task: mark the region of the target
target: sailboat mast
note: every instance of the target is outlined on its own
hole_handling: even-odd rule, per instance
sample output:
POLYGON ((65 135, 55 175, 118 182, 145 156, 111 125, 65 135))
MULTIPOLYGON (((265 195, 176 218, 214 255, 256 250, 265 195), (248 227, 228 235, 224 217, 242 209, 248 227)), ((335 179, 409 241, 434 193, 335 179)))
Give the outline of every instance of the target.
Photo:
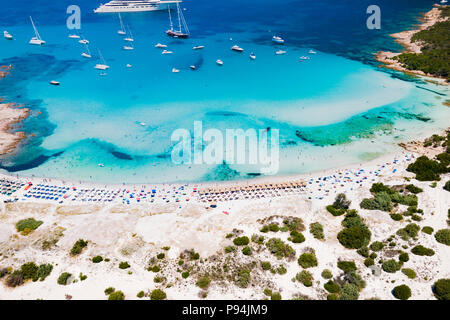
POLYGON ((177 4, 177 9, 178 15, 179 29, 180 34, 182 31, 181 23, 180 10, 181 10, 178 1, 177 4))
POLYGON ((171 10, 169 5, 168 8, 170 23, 170 30, 173 31, 173 23, 171 15, 171 10))
POLYGON ((120 22, 121 30, 122 31, 124 32, 125 30, 124 29, 123 20, 122 20, 120 12, 118 13, 120 22))
POLYGON ((37 39, 41 40, 40 36, 36 28, 33 20, 31 16, 30 15, 30 19, 35 33, 37 39))

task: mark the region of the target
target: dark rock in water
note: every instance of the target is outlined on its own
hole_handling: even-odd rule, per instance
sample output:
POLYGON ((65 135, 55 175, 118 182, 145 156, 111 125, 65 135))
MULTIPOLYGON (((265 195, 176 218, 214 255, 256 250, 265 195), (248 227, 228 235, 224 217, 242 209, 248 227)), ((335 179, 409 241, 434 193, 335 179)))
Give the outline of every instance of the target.
POLYGON ((248 173, 247 176, 252 177, 262 176, 261 175, 261 173, 248 173))
POLYGON ((122 160, 133 160, 133 158, 129 155, 128 154, 116 151, 112 151, 111 154, 115 157, 122 160))
POLYGON ((309 143, 313 143, 314 145, 314 141, 307 138, 306 138, 300 130, 297 130, 296 132, 296 136, 304 141, 309 143))
POLYGON ((51 156, 41 155, 30 161, 26 163, 10 166, 4 166, 0 165, 0 168, 5 170, 9 172, 17 172, 32 169, 38 167, 48 161, 49 159, 58 157, 59 156, 65 152, 63 151, 52 154, 51 156))
POLYGON ((211 173, 207 174, 203 180, 206 181, 225 181, 234 180, 240 177, 240 173, 238 171, 231 169, 227 163, 223 161, 223 163, 215 168, 211 173))

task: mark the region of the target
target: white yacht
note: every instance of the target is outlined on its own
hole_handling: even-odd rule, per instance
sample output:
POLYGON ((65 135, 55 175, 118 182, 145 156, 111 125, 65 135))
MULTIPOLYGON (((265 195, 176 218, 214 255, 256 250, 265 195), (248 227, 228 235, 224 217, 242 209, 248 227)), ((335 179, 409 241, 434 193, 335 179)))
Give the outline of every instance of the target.
POLYGON ((46 42, 41 38, 39 33, 38 33, 37 29, 34 24, 34 20, 33 22, 31 15, 30 18, 30 20, 32 24, 35 34, 35 37, 34 37, 30 40, 29 44, 36 45, 44 45, 46 42))
POLYGON ((125 27, 124 26, 121 15, 122 14, 118 13, 120 24, 120 30, 119 30, 116 32, 120 35, 126 35, 125 27))
POLYGON ((256 58, 256 55, 253 53, 250 54, 250 59, 253 60, 257 59, 256 58))
POLYGON ((175 68, 173 68, 172 71, 172 73, 178 73, 181 71, 175 68))
POLYGON ((73 39, 80 39, 80 36, 76 34, 70 34, 68 37, 68 38, 73 39))
POLYGON ((90 53, 89 47, 86 43, 85 45, 86 49, 86 52, 83 52, 81 55, 82 57, 90 59, 91 57, 92 59, 91 51, 90 53))
POLYGON ((204 49, 204 46, 200 45, 201 46, 195 46, 194 45, 193 50, 199 50, 204 49))
POLYGON ((97 66, 93 67, 98 70, 106 70, 110 68, 106 63, 106 62, 103 57, 99 49, 98 54, 99 52, 99 56, 102 61, 102 63, 98 64, 95 65, 97 66))
POLYGON ((167 48, 167 45, 166 45, 159 43, 155 45, 155 48, 167 48))
POLYGON ((13 36, 9 33, 7 32, 9 31, 4 31, 4 38, 8 40, 13 40, 13 36))
POLYGON ((277 55, 281 55, 286 54, 286 51, 282 50, 278 50, 278 52, 277 50, 275 54, 277 55))
POLYGON ((129 35, 128 35, 123 39, 126 41, 130 42, 134 42, 134 38, 131 32, 131 30, 127 24, 127 27, 129 35))
POLYGON ((236 45, 232 47, 231 50, 234 51, 238 52, 242 52, 245 50, 240 47, 236 45))
POLYGON ((82 39, 78 41, 80 44, 89 44, 89 41, 86 39, 82 39))
POLYGON ((217 65, 222 66, 223 65, 223 61, 219 59, 216 61, 216 63, 217 65))
POLYGON ((172 51, 164 50, 163 50, 161 54, 164 55, 168 54, 172 54, 173 52, 172 51))
POLYGON ((310 52, 308 53, 313 54, 317 54, 317 52, 312 49, 308 51, 310 52))
POLYGON ((285 40, 278 36, 273 36, 272 41, 278 44, 284 44, 285 40))
POLYGON ((95 13, 107 13, 130 12, 156 11, 159 10, 167 10, 170 4, 177 4, 183 1, 180 0, 114 0, 105 4, 101 4, 100 7, 94 10, 95 13))
POLYGON ((187 39, 190 35, 190 33, 185 19, 178 2, 176 4, 177 9, 178 23, 178 30, 174 29, 174 27, 172 19, 170 6, 168 6, 168 10, 170 23, 170 29, 166 31, 166 34, 171 37, 176 38, 187 39), (184 33, 182 29, 182 28, 184 28, 184 33))

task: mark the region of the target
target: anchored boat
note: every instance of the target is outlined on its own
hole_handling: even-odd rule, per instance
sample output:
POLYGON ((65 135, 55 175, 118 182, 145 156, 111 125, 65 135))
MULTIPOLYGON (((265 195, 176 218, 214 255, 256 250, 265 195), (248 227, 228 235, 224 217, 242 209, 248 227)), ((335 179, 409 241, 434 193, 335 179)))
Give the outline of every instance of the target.
POLYGON ((171 37, 185 39, 189 37, 189 30, 183 14, 181 10, 178 1, 176 4, 177 8, 178 22, 178 30, 175 30, 173 24, 170 7, 168 8, 170 23, 170 29, 166 31, 166 34, 171 37), (182 29, 182 25, 185 31, 183 33, 182 29))

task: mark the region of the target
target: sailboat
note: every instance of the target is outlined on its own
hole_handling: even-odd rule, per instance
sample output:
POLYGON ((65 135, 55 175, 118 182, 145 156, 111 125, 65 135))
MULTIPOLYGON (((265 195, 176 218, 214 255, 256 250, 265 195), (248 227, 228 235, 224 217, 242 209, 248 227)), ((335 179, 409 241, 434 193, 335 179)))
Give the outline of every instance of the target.
POLYGON ((120 35, 124 35, 126 34, 123 22, 121 16, 121 15, 119 12, 118 14, 120 22, 120 30, 119 30, 116 32, 120 35))
POLYGON ((35 37, 34 37, 30 40, 29 44, 36 45, 44 45, 46 43, 40 36, 37 30, 33 21, 32 17, 30 15, 30 20, 32 24, 35 33, 35 37))
POLYGON ((13 40, 13 36, 5 30, 4 33, 4 38, 8 40, 13 40))
POLYGON ((126 50, 134 50, 134 46, 131 44, 129 45, 127 45, 123 46, 123 49, 126 50))
POLYGON ((90 59, 92 56, 90 52, 89 48, 87 44, 85 44, 86 50, 88 52, 84 52, 80 55, 86 58, 90 59))
POLYGON ((93 68, 100 70, 106 70, 110 68, 106 63, 106 62, 103 57, 100 51, 101 50, 98 50, 99 56, 102 62, 101 64, 95 64, 97 65, 93 68))
POLYGON ((174 30, 173 22, 172 19, 170 5, 168 8, 170 23, 170 29, 166 31, 166 35, 176 38, 180 38, 185 39, 189 37, 189 30, 183 14, 181 10, 178 1, 177 3, 177 8, 178 20, 179 28, 178 30, 174 30), (182 32, 182 25, 184 26, 185 32, 182 32))
POLYGON ((134 42, 134 40, 133 36, 131 32, 131 30, 127 24, 127 30, 128 28, 129 37, 128 35, 125 39, 124 37, 124 40, 130 42, 134 42))

